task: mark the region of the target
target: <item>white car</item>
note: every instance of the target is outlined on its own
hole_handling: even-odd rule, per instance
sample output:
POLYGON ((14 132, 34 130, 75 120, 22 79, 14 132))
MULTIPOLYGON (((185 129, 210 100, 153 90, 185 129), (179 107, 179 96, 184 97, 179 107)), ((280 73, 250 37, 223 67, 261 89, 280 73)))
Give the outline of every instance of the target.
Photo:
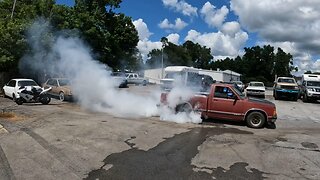
POLYGON ((13 99, 15 101, 18 97, 19 99, 19 94, 16 92, 18 91, 20 87, 30 87, 41 88, 34 80, 30 79, 12 79, 3 87, 4 95, 5 93, 5 97, 9 97, 13 99))
POLYGON ((245 86, 241 81, 231 81, 234 83, 239 87, 241 91, 243 91, 245 86))
POLYGON ((265 87, 263 82, 250 82, 245 90, 246 97, 247 96, 258 96, 264 98, 265 98, 265 87))

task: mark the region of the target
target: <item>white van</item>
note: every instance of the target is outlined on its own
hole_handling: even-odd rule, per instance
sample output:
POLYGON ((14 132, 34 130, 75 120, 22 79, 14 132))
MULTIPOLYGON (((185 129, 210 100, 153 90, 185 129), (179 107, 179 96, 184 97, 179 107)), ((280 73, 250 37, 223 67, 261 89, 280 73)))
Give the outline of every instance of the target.
POLYGON ((312 74, 303 74, 302 79, 302 100, 305 102, 320 100, 320 75, 312 74))

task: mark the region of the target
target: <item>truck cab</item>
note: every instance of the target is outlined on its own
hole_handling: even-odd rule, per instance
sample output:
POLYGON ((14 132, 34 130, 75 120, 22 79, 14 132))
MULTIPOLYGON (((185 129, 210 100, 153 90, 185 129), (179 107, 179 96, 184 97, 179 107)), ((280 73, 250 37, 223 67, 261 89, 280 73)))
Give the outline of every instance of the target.
POLYGON ((304 74, 302 77, 302 88, 301 93, 303 102, 308 102, 313 101, 320 100, 320 75, 310 74, 304 74))

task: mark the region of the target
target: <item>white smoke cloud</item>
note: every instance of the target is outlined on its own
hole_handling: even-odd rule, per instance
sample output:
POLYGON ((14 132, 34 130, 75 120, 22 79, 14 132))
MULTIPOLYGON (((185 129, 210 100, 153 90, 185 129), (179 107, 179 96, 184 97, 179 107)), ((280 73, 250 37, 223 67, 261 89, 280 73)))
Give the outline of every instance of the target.
MULTIPOLYGON (((122 91, 115 87, 119 86, 114 79, 109 76, 111 72, 107 70, 105 65, 100 63, 92 58, 91 54, 88 48, 81 39, 75 37, 57 36, 50 32, 50 29, 48 23, 41 21, 36 23, 29 29, 29 42, 32 48, 32 53, 26 56, 21 62, 20 68, 27 68, 36 71, 42 68, 47 70, 51 76, 62 75, 70 79, 73 93, 76 97, 80 105, 85 108, 93 111, 106 112, 118 117, 126 117, 135 118, 157 116, 161 115, 169 118, 165 118, 161 117, 162 120, 168 120, 181 123, 184 122, 199 122, 189 119, 193 116, 188 116, 181 118, 180 115, 176 115, 174 111, 168 112, 167 111, 159 112, 157 105, 160 101, 160 91, 151 93, 149 96, 138 95, 127 91, 122 91), (48 37, 50 46, 42 49, 44 35, 48 34, 53 35, 48 37), (179 117, 179 119, 174 119, 179 117)), ((183 92, 180 92, 180 96, 184 93, 183 92)), ((179 94, 175 90, 175 94, 179 94)))

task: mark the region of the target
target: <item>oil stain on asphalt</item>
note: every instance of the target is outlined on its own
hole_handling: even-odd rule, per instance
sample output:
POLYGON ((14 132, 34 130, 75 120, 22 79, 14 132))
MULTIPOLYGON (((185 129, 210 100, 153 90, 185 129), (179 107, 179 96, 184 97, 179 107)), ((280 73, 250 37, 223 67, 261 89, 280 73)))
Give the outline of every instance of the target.
POLYGON ((192 158, 195 157, 198 152, 198 148, 208 137, 227 133, 238 134, 252 134, 251 132, 243 131, 233 128, 228 128, 215 127, 211 128, 195 128, 187 132, 179 134, 167 139, 148 151, 140 150, 134 147, 130 144, 132 148, 128 150, 110 155, 103 160, 104 164, 101 168, 91 171, 85 179, 91 180, 102 179, 164 179, 212 179, 213 176, 216 179, 253 179, 258 180, 263 178, 264 173, 256 169, 251 169, 251 173, 246 170, 247 163, 243 162, 239 162, 232 165, 229 170, 226 170, 221 167, 209 169, 213 172, 211 173, 200 171, 197 172, 193 170, 196 166, 191 165, 192 158), (106 166, 111 168, 106 170, 106 166))

